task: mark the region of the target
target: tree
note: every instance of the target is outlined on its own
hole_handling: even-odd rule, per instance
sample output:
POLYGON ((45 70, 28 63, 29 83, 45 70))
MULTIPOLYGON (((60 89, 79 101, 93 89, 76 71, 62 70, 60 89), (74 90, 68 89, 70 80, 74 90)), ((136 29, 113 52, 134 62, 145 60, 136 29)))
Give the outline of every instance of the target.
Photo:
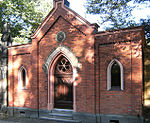
POLYGON ((141 23, 140 21, 141 25, 143 25, 145 28, 145 32, 146 36, 145 34, 146 42, 148 45, 150 42, 150 19, 141 19, 141 23))
POLYGON ((113 0, 87 0, 87 6, 86 4, 87 12, 87 13, 94 14, 99 14, 102 21, 101 23, 103 24, 107 22, 109 22, 112 26, 114 29, 119 28, 121 28, 135 25, 136 23, 132 17, 132 13, 131 15, 132 10, 136 7, 141 3, 145 1, 147 0, 144 0, 113 0))
POLYGON ((150 23, 150 19, 141 20, 141 22, 139 23, 135 22, 131 12, 132 12, 134 8, 140 6, 142 3, 147 2, 149 5, 150 3, 150 1, 148 0, 87 0, 86 9, 87 9, 87 13, 94 14, 99 14, 101 22, 99 23, 102 24, 109 23, 109 27, 105 27, 106 29, 106 30, 122 28, 135 26, 144 25, 145 25, 145 29, 147 42, 150 42, 150 29, 149 25, 150 23))
POLYGON ((52 0, 50 3, 50 0, 43 0, 45 1, 39 0, 4 0, 0 2, 0 32, 2 32, 2 28, 5 22, 7 22, 10 24, 10 28, 12 35, 13 38, 15 42, 19 42, 24 43, 28 42, 30 39, 31 34, 35 31, 45 17, 48 13, 52 7, 52 0))

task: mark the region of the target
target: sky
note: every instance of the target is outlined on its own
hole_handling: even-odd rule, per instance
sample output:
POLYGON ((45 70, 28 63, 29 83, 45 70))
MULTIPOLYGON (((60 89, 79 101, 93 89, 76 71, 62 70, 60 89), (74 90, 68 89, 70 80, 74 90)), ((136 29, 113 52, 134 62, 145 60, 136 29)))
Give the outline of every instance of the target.
MULTIPOLYGON (((86 9, 84 5, 86 4, 86 0, 68 0, 70 3, 70 8, 72 9, 77 13, 87 20, 91 23, 98 23, 98 25, 100 21, 101 21, 98 15, 96 15, 86 14, 86 9)), ((144 19, 150 18, 150 2, 144 2, 146 3, 141 5, 137 7, 136 7, 132 13, 133 17, 136 22, 140 22, 139 21, 141 18, 144 19)), ((104 28, 101 24, 100 26, 100 29, 98 30, 104 30, 104 28)), ((133 4, 134 3, 130 3, 132 7, 133 4)))
POLYGON ((86 14, 86 7, 85 9, 86 0, 68 0, 70 3, 70 8, 73 9, 73 10, 84 18, 88 20, 88 21, 92 23, 96 23, 98 20, 99 19, 97 15, 94 15, 86 14))

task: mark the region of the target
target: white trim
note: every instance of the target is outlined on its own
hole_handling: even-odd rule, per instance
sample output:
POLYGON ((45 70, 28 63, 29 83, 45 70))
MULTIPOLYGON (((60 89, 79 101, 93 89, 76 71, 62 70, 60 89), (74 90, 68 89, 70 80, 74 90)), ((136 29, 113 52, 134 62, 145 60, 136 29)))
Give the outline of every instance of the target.
POLYGON ((18 87, 19 91, 21 89, 27 89, 27 69, 26 71, 25 67, 21 66, 18 73, 18 87), (21 80, 22 75, 22 71, 24 68, 25 72, 25 79, 26 77, 25 82, 25 87, 23 87, 23 84, 21 80))
POLYGON ((107 68, 107 90, 111 90, 111 69, 114 62, 117 62, 120 67, 121 73, 121 88, 119 89, 124 90, 124 77, 123 70, 123 66, 117 59, 113 59, 109 64, 107 68))

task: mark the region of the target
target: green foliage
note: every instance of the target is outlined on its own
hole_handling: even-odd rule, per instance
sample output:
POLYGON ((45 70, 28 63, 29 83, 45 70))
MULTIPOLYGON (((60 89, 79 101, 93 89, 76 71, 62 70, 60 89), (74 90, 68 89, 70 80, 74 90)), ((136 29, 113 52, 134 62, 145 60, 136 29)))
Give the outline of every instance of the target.
POLYGON ((0 43, 1 41, 2 34, 0 32, 0 43))
POLYGON ((150 42, 150 19, 142 19, 141 22, 141 26, 142 24, 145 28, 145 32, 146 36, 145 34, 146 42, 148 45, 150 42))
POLYGON ((32 28, 30 27, 27 29, 23 29, 20 31, 18 32, 20 32, 20 36, 17 36, 13 38, 13 41, 17 43, 18 44, 22 44, 26 43, 31 42, 31 39, 28 37, 30 37, 32 32, 32 28))
MULTIPOLYGON (((12 35, 12 36, 16 42, 26 43, 26 42, 30 41, 30 37, 32 33, 36 30, 42 21, 48 13, 52 7, 52 2, 49 1, 51 0, 43 0, 45 1, 39 0, 4 0, 0 2, 0 26, 3 27, 5 21, 9 22, 12 35)), ((0 28, 0 32, 2 32, 2 28, 0 28)))
POLYGON ((132 13, 133 9, 139 6, 144 2, 146 2, 150 4, 150 1, 148 0, 87 0, 87 6, 86 4, 87 12, 87 13, 94 14, 98 14, 100 16, 100 20, 103 22, 99 23, 104 25, 107 21, 107 24, 109 21, 110 25, 109 26, 104 28, 106 28, 106 30, 122 28, 143 25, 145 26, 145 31, 147 44, 148 43, 150 42, 150 19, 147 19, 141 20, 140 24, 139 22, 135 22, 132 13))
POLYGON ((87 12, 87 13, 94 14, 99 14, 100 16, 100 20, 102 20, 101 24, 105 24, 107 22, 111 23, 111 27, 114 29, 122 28, 136 25, 136 23, 133 18, 131 13, 134 8, 138 6, 138 4, 139 4, 145 1, 149 1, 147 0, 87 0, 87 6, 86 4, 87 12))
POLYGON ((112 0, 87 0, 87 12, 91 14, 99 14, 102 21, 102 23, 109 22, 113 25, 114 28, 118 28, 121 27, 127 23, 125 18, 127 18, 131 13, 131 7, 129 7, 126 1, 127 0, 114 0, 116 1, 112 0))

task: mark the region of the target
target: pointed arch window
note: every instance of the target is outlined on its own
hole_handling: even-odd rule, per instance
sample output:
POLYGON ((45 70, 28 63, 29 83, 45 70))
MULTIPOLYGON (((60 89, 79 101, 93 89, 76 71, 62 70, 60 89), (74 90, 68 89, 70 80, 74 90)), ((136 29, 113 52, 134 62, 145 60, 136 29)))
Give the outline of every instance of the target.
POLYGON ((115 60, 112 60, 108 66, 107 71, 107 90, 123 90, 124 89, 123 74, 123 66, 122 65, 118 60, 114 59, 115 60))
POLYGON ((19 82, 19 89, 26 89, 27 87, 27 73, 26 69, 22 66, 19 71, 19 80, 18 78, 19 82))

